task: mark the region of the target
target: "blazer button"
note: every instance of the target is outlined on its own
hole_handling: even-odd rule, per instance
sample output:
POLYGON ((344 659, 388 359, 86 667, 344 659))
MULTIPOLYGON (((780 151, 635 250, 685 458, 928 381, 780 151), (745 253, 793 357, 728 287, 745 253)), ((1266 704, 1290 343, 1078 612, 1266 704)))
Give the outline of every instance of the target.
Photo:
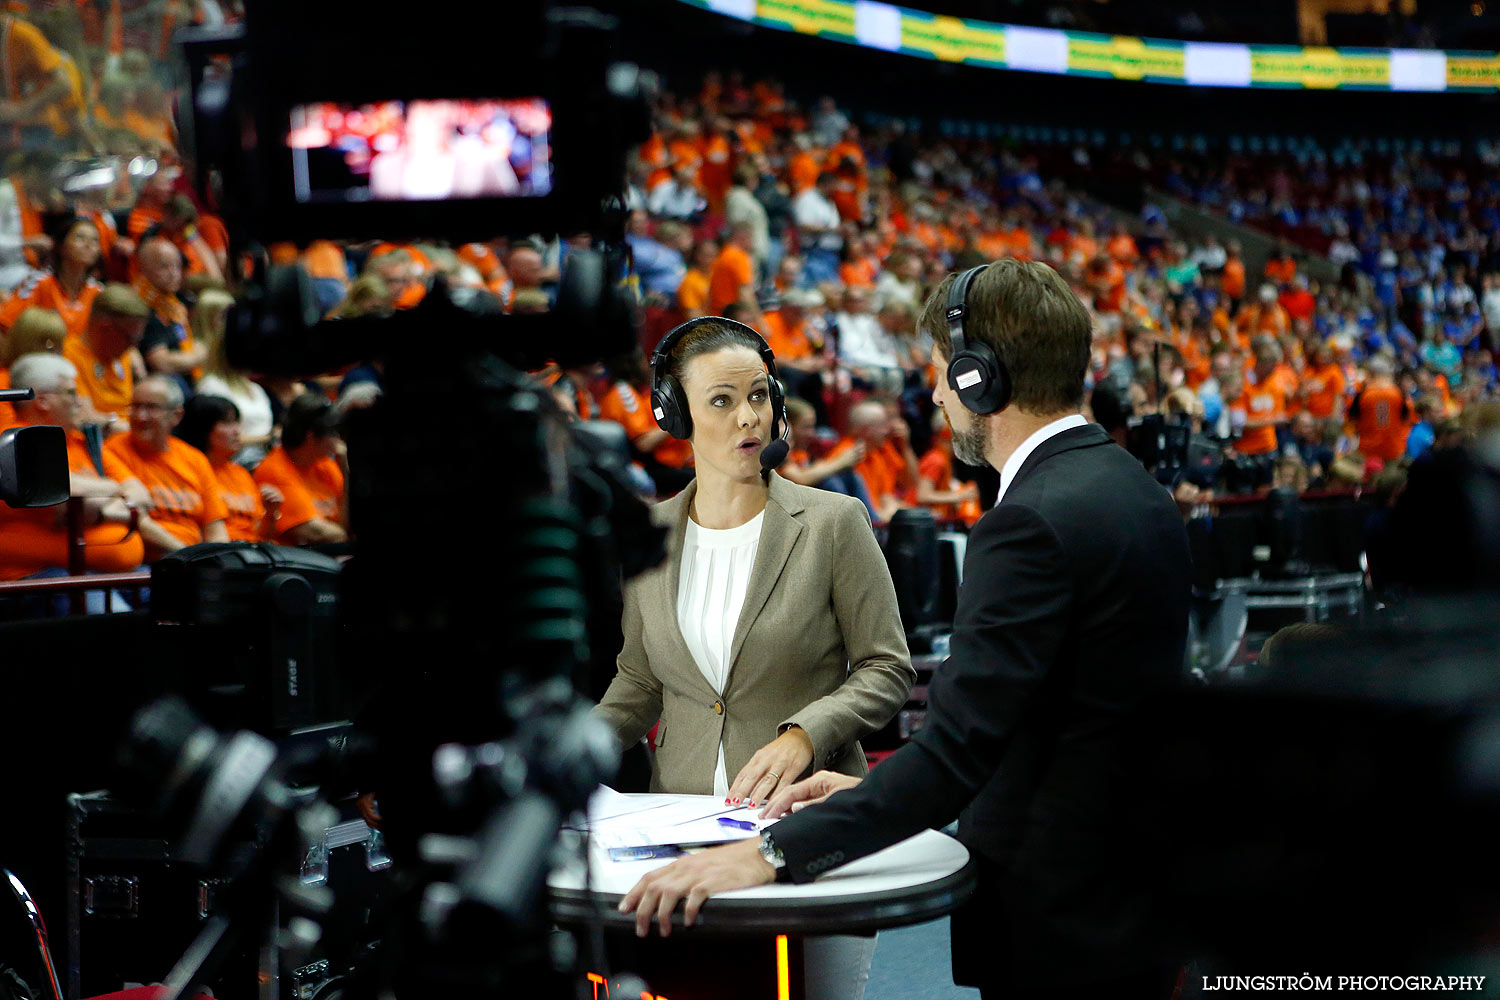
POLYGON ((723 715, 724 711, 724 707, 722 701, 716 700, 712 707, 716 715, 723 715))

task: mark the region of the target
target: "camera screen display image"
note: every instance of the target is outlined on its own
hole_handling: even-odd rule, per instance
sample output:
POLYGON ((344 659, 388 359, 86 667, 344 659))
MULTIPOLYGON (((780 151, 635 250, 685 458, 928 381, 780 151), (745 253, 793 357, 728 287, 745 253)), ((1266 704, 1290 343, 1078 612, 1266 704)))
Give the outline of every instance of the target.
POLYGON ((552 108, 544 98, 386 101, 362 103, 321 102, 295 105, 291 110, 286 143, 291 153, 293 193, 298 204, 346 204, 371 201, 418 202, 490 198, 540 198, 552 192, 551 136, 552 108))

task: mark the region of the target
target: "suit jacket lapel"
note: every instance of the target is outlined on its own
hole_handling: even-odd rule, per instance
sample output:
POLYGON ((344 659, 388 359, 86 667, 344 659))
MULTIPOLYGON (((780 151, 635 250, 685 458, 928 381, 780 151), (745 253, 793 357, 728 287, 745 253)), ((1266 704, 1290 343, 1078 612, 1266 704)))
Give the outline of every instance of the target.
POLYGON ((744 602, 732 642, 730 665, 731 675, 752 625, 761 612, 784 569, 794 546, 804 527, 792 516, 804 509, 785 480, 773 473, 770 478, 770 493, 765 511, 761 535, 744 602))
POLYGON ((715 696, 686 643, 678 619, 678 596, 682 566, 682 552, 685 540, 685 531, 697 485, 695 479, 676 497, 660 506, 659 522, 670 529, 667 541, 667 560, 666 571, 660 574, 658 597, 659 614, 666 620, 661 624, 679 654, 673 662, 684 664, 688 675, 715 696))
POLYGON ((1016 487, 1042 463, 1051 457, 1069 450, 1115 443, 1112 438, 1098 424, 1089 424, 1085 426, 1070 428, 1043 441, 1024 461, 1007 491, 1007 496, 1012 495, 1016 487))

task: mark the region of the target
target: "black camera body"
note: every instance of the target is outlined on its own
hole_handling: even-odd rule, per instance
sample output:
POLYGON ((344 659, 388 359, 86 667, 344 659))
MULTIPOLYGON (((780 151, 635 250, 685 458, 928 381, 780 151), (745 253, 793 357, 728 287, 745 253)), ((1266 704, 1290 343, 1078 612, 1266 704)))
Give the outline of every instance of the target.
POLYGON ((245 28, 180 32, 189 63, 194 107, 193 135, 205 190, 217 179, 230 231, 264 240, 391 239, 438 235, 453 241, 484 240, 501 233, 597 231, 602 205, 621 188, 627 151, 649 131, 649 110, 638 94, 652 86, 649 76, 608 60, 615 19, 584 9, 549 9, 549 4, 509 4, 464 10, 474 30, 453 31, 453 22, 383 0, 368 3, 262 0, 249 8, 245 28))

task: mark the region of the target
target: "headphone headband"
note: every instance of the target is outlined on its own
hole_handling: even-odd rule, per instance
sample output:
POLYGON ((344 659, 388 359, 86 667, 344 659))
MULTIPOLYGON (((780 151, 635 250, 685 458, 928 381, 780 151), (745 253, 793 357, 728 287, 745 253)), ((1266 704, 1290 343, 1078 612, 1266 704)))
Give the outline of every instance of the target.
POLYGON ((949 354, 955 356, 967 349, 963 328, 966 317, 966 300, 969 288, 980 273, 990 265, 985 264, 967 270, 958 275, 950 287, 947 299, 946 317, 952 346, 949 354))
POLYGON ((774 353, 765 339, 757 330, 736 320, 718 316, 705 316, 695 318, 679 325, 667 333, 653 351, 650 362, 654 382, 658 379, 658 368, 661 362, 667 360, 675 346, 689 333, 703 326, 714 323, 745 334, 755 339, 759 345, 758 350, 772 377, 776 377, 776 370, 774 353))

